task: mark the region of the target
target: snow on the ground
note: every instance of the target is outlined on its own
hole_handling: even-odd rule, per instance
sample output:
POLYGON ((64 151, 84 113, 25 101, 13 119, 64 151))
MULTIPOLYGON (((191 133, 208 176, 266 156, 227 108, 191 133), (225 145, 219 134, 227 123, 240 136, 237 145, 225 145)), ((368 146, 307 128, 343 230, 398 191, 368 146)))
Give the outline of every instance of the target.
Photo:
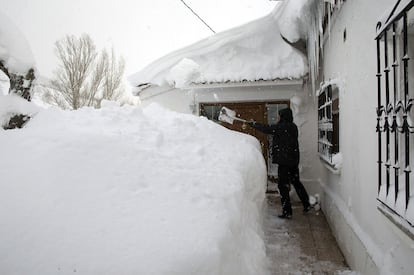
MULTIPOLYGON (((0 274, 145 274, 268 274, 261 224, 261 209, 264 198, 266 179, 266 168, 257 140, 250 136, 228 130, 203 118, 175 113, 154 105, 142 109, 138 107, 120 107, 113 103, 108 103, 101 109, 84 108, 77 111, 64 111, 53 108, 39 111, 22 130, 0 130, 0 274)), ((0 102, 5 101, 5 96, 0 96, 0 102)))
POLYGON ((306 217, 301 217, 302 206, 299 200, 293 202, 293 220, 287 220, 276 217, 280 212, 281 207, 280 196, 277 194, 267 194, 267 203, 264 209, 264 228, 266 244, 269 260, 272 262, 271 269, 272 274, 307 275, 315 274, 350 275, 360 275, 359 273, 350 270, 339 255, 339 248, 334 246, 332 234, 327 227, 323 213, 315 209, 308 213, 306 217), (324 252, 323 250, 329 247, 332 247, 324 252), (329 254, 325 253, 329 250, 329 254))

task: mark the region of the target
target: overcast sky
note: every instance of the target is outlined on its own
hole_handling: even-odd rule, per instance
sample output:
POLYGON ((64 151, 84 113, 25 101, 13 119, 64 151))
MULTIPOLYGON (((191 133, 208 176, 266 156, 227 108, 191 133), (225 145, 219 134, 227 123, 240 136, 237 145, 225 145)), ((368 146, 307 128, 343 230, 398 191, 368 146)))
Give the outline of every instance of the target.
MULTIPOLYGON (((214 34, 179 0, 0 0, 0 11, 7 15, 26 37, 30 44, 36 61, 37 68, 40 74, 49 77, 56 66, 56 59, 54 55, 54 42, 68 34, 79 35, 83 33, 89 33, 99 48, 113 46, 117 54, 121 54, 126 59, 126 74, 129 75, 138 71, 152 61, 174 50, 188 45, 214 34)), ((216 32, 222 31, 266 15, 272 10, 276 2, 267 0, 184 0, 216 32)))

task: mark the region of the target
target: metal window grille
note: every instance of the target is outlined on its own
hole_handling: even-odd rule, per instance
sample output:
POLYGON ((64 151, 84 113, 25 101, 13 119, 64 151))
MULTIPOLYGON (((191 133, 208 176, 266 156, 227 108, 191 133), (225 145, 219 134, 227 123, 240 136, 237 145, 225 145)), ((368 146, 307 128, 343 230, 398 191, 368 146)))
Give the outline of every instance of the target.
POLYGON ((408 24, 407 15, 414 5, 414 0, 399 0, 385 22, 378 22, 376 42, 377 50, 377 122, 376 127, 378 142, 378 200, 399 216, 403 218, 413 227, 414 221, 407 220, 406 213, 411 195, 410 191, 412 184, 410 159, 412 155, 411 149, 414 130, 411 120, 413 114, 411 110, 413 103, 412 94, 409 89, 409 77, 414 78, 413 73, 408 71, 410 67, 410 57, 409 42, 414 42, 408 39, 410 28, 408 24))
POLYGON ((328 85, 319 93, 318 100, 318 151, 321 158, 330 164, 332 164, 332 159, 333 155, 339 152, 339 125, 338 92, 336 86, 335 89, 332 85, 328 85))

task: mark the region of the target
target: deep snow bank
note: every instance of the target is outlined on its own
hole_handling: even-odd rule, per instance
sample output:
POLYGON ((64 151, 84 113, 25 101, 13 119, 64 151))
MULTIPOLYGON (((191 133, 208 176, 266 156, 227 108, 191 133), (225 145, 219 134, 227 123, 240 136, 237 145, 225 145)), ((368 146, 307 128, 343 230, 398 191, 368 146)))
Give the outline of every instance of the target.
POLYGON ((62 274, 76 272, 82 274, 267 274, 265 250, 261 234, 261 207, 264 197, 266 178, 265 165, 257 141, 250 136, 227 130, 203 118, 171 112, 154 105, 144 109, 109 105, 100 110, 86 108, 72 112, 53 109, 40 111, 23 130, 0 131, 0 259, 0 274, 62 274))
POLYGON ((16 115, 21 114, 30 116, 34 115, 42 109, 40 107, 24 99, 18 95, 15 94, 3 95, 1 93, 2 90, 0 86, 0 126, 1 131, 3 126, 7 125, 11 118, 16 115))

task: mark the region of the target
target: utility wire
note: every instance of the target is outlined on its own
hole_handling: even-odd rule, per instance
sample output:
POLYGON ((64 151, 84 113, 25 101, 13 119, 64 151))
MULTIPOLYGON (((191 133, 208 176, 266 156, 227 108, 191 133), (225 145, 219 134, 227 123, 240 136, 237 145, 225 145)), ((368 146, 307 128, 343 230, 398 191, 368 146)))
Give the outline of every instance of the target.
POLYGON ((216 33, 202 18, 190 7, 183 1, 185 0, 179 0, 197 17, 197 18, 206 26, 215 34, 216 33))

